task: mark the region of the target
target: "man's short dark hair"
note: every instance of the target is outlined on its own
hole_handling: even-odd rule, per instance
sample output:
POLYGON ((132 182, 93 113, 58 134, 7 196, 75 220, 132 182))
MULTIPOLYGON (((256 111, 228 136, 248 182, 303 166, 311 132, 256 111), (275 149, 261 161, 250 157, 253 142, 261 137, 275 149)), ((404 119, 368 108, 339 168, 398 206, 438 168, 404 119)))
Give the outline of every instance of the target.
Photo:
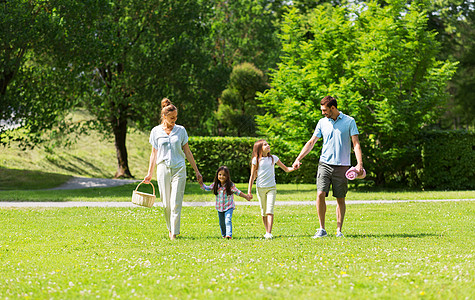
POLYGON ((336 109, 337 107, 337 103, 336 99, 330 96, 325 96, 321 101, 321 105, 323 106, 327 106, 329 109, 331 106, 335 106, 336 109))

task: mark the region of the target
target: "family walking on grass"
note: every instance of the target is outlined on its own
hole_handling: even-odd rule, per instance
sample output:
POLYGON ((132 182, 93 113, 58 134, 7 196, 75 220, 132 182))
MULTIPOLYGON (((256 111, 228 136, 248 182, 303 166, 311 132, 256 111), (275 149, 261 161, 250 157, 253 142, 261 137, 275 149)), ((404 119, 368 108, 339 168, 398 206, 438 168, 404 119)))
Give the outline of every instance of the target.
POLYGON ((324 237, 328 235, 325 229, 325 222, 326 206, 325 199, 328 195, 331 184, 333 195, 337 200, 336 214, 337 218, 337 237, 343 237, 342 227, 346 209, 345 200, 348 189, 348 172, 351 166, 350 159, 352 142, 357 161, 357 165, 350 170, 359 175, 364 174, 361 148, 358 137, 359 133, 354 119, 344 114, 337 109, 337 100, 330 96, 326 96, 321 101, 321 110, 324 117, 318 123, 312 136, 305 145, 290 168, 282 163, 276 155, 272 155, 270 145, 264 140, 258 140, 254 145, 252 153, 251 170, 247 194, 238 190, 230 178, 230 170, 225 166, 221 166, 217 169, 213 182, 210 186, 205 185, 188 144, 188 137, 185 127, 175 124, 178 116, 177 108, 166 98, 162 100, 161 123, 152 129, 149 141, 152 146, 149 164, 148 173, 144 179, 143 183, 150 183, 155 166, 157 166, 157 179, 161 200, 163 204, 166 223, 170 239, 175 239, 180 233, 180 219, 186 180, 185 158, 189 161, 203 190, 215 193, 220 228, 222 237, 228 239, 232 239, 232 215, 235 207, 234 194, 249 200, 254 199, 251 192, 254 181, 256 181, 256 192, 260 205, 262 218, 265 230, 264 239, 273 239, 272 230, 274 219, 274 207, 276 195, 275 165, 279 166, 286 172, 291 172, 300 168, 301 161, 313 148, 318 139, 323 138, 323 146, 318 167, 317 180, 317 211, 319 219, 319 227, 313 238, 324 237))

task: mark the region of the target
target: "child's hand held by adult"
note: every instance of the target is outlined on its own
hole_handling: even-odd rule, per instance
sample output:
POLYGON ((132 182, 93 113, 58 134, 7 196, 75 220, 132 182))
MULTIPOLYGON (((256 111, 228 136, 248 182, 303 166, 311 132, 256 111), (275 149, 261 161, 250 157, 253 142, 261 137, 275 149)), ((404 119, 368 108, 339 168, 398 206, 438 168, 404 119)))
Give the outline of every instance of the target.
POLYGON ((295 160, 292 166, 293 170, 296 170, 300 168, 301 162, 299 160, 295 160))

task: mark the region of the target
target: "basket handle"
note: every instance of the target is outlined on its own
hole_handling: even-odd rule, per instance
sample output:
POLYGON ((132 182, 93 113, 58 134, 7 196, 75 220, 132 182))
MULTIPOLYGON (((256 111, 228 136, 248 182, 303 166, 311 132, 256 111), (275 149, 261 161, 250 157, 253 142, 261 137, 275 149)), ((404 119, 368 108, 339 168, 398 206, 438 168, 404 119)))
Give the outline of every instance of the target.
MULTIPOLYGON (((153 191, 153 195, 155 195, 155 191, 154 186, 150 181, 148 184, 152 185, 153 191)), ((140 183, 139 183, 135 190, 136 192, 138 190, 139 186, 143 183, 145 182, 143 181, 140 183)))

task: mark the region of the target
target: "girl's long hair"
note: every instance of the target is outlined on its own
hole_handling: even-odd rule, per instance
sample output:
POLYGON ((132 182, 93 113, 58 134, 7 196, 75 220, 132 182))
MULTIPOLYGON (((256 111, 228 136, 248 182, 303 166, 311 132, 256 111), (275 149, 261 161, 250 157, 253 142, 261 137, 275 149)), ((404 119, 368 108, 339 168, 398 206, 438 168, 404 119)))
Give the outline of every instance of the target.
POLYGON ((214 180, 213 192, 216 196, 218 194, 218 190, 220 186, 221 188, 221 183, 219 179, 218 178, 218 173, 223 170, 227 178, 226 180, 225 187, 227 196, 228 195, 232 195, 233 193, 231 189, 231 188, 233 184, 230 178, 230 173, 229 169, 225 166, 221 166, 217 169, 216 174, 214 180))
MULTIPOLYGON (((262 149, 264 142, 266 142, 265 138, 260 140, 256 141, 253 147, 253 149, 252 158, 256 157, 256 171, 259 167, 259 161, 262 157, 262 149)), ((267 157, 271 157, 273 164, 273 158, 269 151, 269 154, 268 152, 267 157)))

